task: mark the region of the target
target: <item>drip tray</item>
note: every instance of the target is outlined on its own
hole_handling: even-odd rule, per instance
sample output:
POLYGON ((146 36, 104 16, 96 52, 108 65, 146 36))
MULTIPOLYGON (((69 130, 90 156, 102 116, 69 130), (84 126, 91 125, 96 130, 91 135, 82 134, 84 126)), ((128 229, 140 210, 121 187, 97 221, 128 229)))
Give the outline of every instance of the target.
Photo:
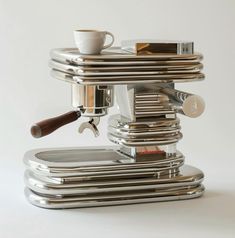
POLYGON ((148 161, 136 161, 132 158, 124 155, 119 152, 119 147, 84 147, 82 148, 46 149, 31 150, 25 154, 24 161, 26 166, 25 177, 25 183, 26 187, 25 192, 27 199, 33 204, 40 207, 49 208, 63 208, 84 207, 113 205, 150 202, 188 199, 201 196, 205 188, 201 185, 204 175, 200 170, 188 165, 183 165, 184 160, 183 155, 179 152, 167 158, 148 161))

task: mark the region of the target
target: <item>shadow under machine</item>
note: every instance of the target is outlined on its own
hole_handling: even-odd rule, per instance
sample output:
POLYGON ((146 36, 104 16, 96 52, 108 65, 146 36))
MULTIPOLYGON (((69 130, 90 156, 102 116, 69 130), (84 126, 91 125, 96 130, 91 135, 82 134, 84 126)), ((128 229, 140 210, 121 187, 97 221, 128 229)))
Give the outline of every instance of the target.
POLYGON ((56 49, 52 50, 50 64, 52 77, 71 83, 72 93, 72 104, 74 110, 63 115, 37 123, 31 129, 32 135, 38 138, 49 134, 61 126, 76 120, 81 116, 87 118, 87 122, 81 123, 79 130, 80 134, 86 129, 92 130, 95 136, 99 136, 98 125, 103 116, 108 115, 108 109, 113 106, 115 94, 120 113, 109 117, 108 124, 108 137, 114 146, 49 149, 39 149, 26 152, 24 162, 26 166, 25 177, 25 193, 28 200, 34 205, 45 208, 68 208, 98 206, 115 205, 189 199, 201 196, 204 190, 202 183, 204 175, 199 169, 184 164, 184 155, 177 150, 177 143, 182 137, 180 122, 177 113, 190 117, 197 117, 204 111, 204 100, 199 96, 176 90, 175 85, 179 82, 192 82, 204 79, 202 68, 202 55, 193 51, 193 42, 176 42, 166 43, 162 42, 159 46, 159 54, 135 54, 125 51, 118 47, 113 47, 99 55, 80 55, 77 50, 72 48, 56 49))

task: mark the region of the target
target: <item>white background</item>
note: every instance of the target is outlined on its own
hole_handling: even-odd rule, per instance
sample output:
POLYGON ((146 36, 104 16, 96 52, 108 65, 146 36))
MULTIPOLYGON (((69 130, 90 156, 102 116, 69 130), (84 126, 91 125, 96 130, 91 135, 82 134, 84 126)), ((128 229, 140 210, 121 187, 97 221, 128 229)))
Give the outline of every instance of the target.
MULTIPOLYGON (((234 153, 235 111, 234 107, 235 97, 234 91, 235 49, 235 1, 227 0, 220 1, 216 0, 193 1, 189 0, 170 1, 148 0, 96 0, 69 0, 65 1, 53 0, 20 0, 0 0, 0 159, 0 238, 12 237, 138 237, 235 237, 235 196, 234 153), (178 40, 194 40, 196 50, 204 54, 206 80, 202 82, 183 84, 178 84, 177 88, 201 95, 206 101, 206 111, 200 118, 194 119, 181 117, 184 137, 178 147, 186 155, 186 162, 201 168, 206 174, 205 184, 207 191, 201 199, 185 201, 113 207, 66 210, 47 210, 34 207, 27 203, 23 195, 23 170, 22 158, 25 151, 35 148, 44 147, 97 145, 111 144, 106 137, 107 118, 102 118, 101 127, 101 135, 97 140, 89 131, 79 136, 77 130, 79 122, 65 126, 49 136, 41 139, 33 139, 29 133, 30 126, 33 122, 70 111, 70 88, 68 84, 51 78, 48 72, 49 49, 59 47, 74 47, 72 30, 81 28, 104 29, 112 32, 116 36, 115 44, 118 45, 122 39, 147 38, 178 40)), ((109 113, 116 113, 118 108, 114 107, 109 113)))

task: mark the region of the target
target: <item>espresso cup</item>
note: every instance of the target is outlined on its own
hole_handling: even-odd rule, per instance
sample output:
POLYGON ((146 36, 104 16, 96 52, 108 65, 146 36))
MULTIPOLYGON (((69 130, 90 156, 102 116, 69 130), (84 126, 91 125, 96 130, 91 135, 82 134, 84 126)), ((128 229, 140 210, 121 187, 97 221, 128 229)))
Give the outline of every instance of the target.
POLYGON ((79 50, 80 53, 83 54, 100 54, 101 51, 109 47, 113 44, 114 40, 114 38, 113 34, 107 31, 89 30, 75 30, 74 33, 74 37, 76 45, 79 50), (111 36, 111 41, 109 44, 105 45, 106 38, 106 34, 107 35, 111 36))

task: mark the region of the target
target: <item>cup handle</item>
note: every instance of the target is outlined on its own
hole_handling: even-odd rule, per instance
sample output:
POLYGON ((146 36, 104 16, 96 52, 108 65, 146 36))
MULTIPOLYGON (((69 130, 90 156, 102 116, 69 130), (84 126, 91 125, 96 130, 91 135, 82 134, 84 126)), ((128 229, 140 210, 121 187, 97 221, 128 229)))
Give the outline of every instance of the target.
POLYGON ((106 35, 110 35, 112 39, 111 41, 112 42, 102 47, 104 48, 101 49, 105 49, 110 47, 110 45, 111 47, 114 42, 114 35, 111 33, 107 31, 106 32, 105 31, 106 35))

